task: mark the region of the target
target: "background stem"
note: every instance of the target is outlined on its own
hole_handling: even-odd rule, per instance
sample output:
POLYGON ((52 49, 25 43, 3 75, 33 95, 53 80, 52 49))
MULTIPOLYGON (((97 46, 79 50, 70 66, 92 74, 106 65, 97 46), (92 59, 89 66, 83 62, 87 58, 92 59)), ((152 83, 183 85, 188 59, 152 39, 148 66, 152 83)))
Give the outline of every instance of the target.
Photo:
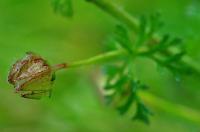
POLYGON ((93 3, 104 11, 106 12, 115 18, 116 18, 120 21, 124 23, 124 22, 136 32, 138 31, 139 27, 139 21, 133 17, 128 13, 121 7, 120 7, 109 0, 85 0, 92 3, 93 3))
POLYGON ((200 112, 198 111, 196 111, 190 108, 177 104, 172 103, 155 96, 150 93, 144 92, 140 92, 141 98, 146 102, 157 109, 168 113, 171 115, 176 116, 183 119, 187 120, 199 125, 200 123, 200 112))

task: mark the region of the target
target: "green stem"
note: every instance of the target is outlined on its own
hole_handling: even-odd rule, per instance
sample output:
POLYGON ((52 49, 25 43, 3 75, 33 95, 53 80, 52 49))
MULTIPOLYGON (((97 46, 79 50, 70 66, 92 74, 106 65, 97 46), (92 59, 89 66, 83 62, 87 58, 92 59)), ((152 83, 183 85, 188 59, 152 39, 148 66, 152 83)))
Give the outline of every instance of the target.
MULTIPOLYGON (((155 96, 149 93, 147 93, 141 92, 140 94, 144 101, 160 110, 164 111, 173 115, 173 116, 177 116, 183 119, 194 122, 195 123, 200 123, 200 113, 196 111, 186 107, 180 105, 174 104, 162 99, 155 96)), ((88 59, 83 60, 67 64, 63 63, 64 64, 59 64, 53 67, 55 71, 67 68, 75 68, 79 67, 93 64, 104 63, 112 61, 123 56, 129 56, 130 54, 123 50, 115 50, 117 51, 113 51, 105 53, 92 57, 88 59)), ((139 53, 135 54, 136 57, 143 56, 141 57, 149 56, 145 53, 147 52, 137 52, 139 53)))
POLYGON ((187 107, 183 106, 179 104, 174 104, 172 103, 155 96, 150 93, 145 92, 141 92, 140 94, 143 100, 152 106, 159 110, 163 111, 177 117, 183 118, 182 119, 190 121, 199 125, 200 123, 200 112, 187 107))
MULTIPOLYGON (((101 54, 90 58, 79 61, 74 62, 70 63, 64 63, 56 65, 53 68, 53 70, 56 71, 67 68, 75 68, 84 66, 88 65, 104 63, 116 60, 118 58, 119 58, 123 56, 127 56, 127 57, 131 55, 129 54, 124 50, 114 50, 116 51, 112 51, 104 53, 101 54)), ((197 63, 195 63, 192 59, 187 56, 186 55, 183 59, 184 62, 190 66, 196 71, 197 75, 200 75, 200 69, 197 63)), ((139 57, 146 57, 152 59, 151 56, 150 58, 148 52, 140 51, 139 50, 137 54, 136 52, 133 56, 137 57, 141 56, 139 57)))
POLYGON ((54 66, 53 67, 53 71, 58 71, 62 69, 70 68, 74 68, 90 65, 95 64, 104 63, 108 62, 113 61, 123 56, 128 55, 128 53, 124 50, 114 50, 116 51, 112 51, 100 54, 101 55, 97 55, 87 59, 82 60, 69 63, 64 63, 58 64, 54 66))
POLYGON ((138 31, 139 27, 139 21, 133 17, 133 16, 128 13, 121 7, 120 7, 109 0, 85 0, 92 3, 93 3, 104 11, 106 12, 115 18, 117 18, 119 21, 124 22, 136 32, 138 31))
MULTIPOLYGON (((90 65, 104 63, 113 61, 121 57, 125 56, 129 57, 131 55, 128 52, 122 49, 123 50, 119 50, 111 51, 97 55, 83 60, 73 62, 69 63, 64 63, 55 65, 53 68, 54 71, 56 71, 67 68, 74 68, 90 65)), ((133 54, 132 57, 143 56, 147 56, 149 55, 145 53, 147 52, 140 52, 133 54)))
POLYGON ((102 63, 109 62, 107 61, 112 61, 120 57, 125 55, 126 53, 127 55, 126 51, 122 50, 115 50, 117 51, 113 51, 105 53, 92 57, 88 59, 83 60, 75 62, 69 63, 67 67, 70 68, 74 68, 88 65, 102 63))

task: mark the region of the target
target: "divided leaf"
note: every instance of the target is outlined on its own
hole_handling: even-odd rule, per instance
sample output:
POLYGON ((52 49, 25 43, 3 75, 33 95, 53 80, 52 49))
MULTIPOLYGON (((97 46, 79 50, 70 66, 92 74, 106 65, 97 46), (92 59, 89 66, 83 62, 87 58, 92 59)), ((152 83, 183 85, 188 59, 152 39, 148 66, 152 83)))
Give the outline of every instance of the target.
POLYGON ((151 123, 150 122, 149 119, 149 115, 152 115, 152 112, 141 102, 137 102, 137 109, 136 114, 133 118, 133 120, 140 120, 146 123, 147 124, 151 123))
POLYGON ((118 44, 122 45, 120 46, 122 47, 126 50, 131 54, 133 53, 133 48, 132 43, 130 39, 128 31, 125 26, 121 25, 117 25, 116 28, 114 35, 115 40, 119 43, 118 44))
POLYGON ((162 35, 161 34, 159 38, 155 37, 158 31, 163 25, 163 24, 160 20, 160 16, 161 15, 157 14, 156 15, 152 15, 149 20, 149 24, 147 23, 148 19, 143 17, 142 17, 140 26, 140 30, 137 37, 137 42, 140 47, 137 48, 139 48, 142 46, 146 47, 147 51, 144 54, 148 57, 152 59, 159 65, 166 68, 171 71, 171 72, 177 76, 178 75, 180 76, 186 74, 191 74, 193 70, 185 64, 182 60, 182 58, 185 54, 186 53, 181 39, 177 37, 173 38, 168 34, 162 35))
MULTIPOLYGON (((127 65, 116 65, 112 67, 113 66, 106 66, 106 68, 112 70, 109 72, 107 72, 107 82, 105 88, 106 92, 111 90, 113 92, 105 97, 108 104, 109 105, 113 106, 118 110, 120 114, 125 114, 130 110, 133 103, 140 104, 140 98, 138 95, 138 91, 140 90, 144 90, 148 88, 149 87, 143 84, 139 81, 138 80, 134 80, 130 70, 127 63, 124 63, 127 65)), ((150 115, 149 113, 145 112, 147 110, 142 108, 146 108, 145 106, 141 107, 141 105, 138 105, 136 106, 137 112, 134 117, 138 117, 138 112, 141 113, 145 113, 143 116, 144 117, 145 116, 144 120, 140 119, 146 123, 150 115)))
POLYGON ((162 28, 164 24, 162 20, 161 21, 161 17, 160 13, 156 13, 152 15, 151 15, 149 20, 150 22, 150 24, 149 29, 150 27, 148 34, 150 37, 152 36, 162 28))

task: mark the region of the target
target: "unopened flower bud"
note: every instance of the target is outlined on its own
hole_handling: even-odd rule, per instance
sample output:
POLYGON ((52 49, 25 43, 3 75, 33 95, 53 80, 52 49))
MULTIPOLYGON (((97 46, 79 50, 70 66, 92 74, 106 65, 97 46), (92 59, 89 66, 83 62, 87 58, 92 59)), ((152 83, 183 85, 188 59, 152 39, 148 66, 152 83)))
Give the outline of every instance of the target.
POLYGON ((50 96, 52 88, 52 85, 55 78, 55 76, 54 72, 51 67, 44 59, 37 55, 31 52, 28 52, 24 58, 20 60, 17 61, 12 67, 9 74, 8 79, 9 83, 13 85, 14 85, 15 91, 25 98, 35 99, 39 99, 43 96, 50 96))

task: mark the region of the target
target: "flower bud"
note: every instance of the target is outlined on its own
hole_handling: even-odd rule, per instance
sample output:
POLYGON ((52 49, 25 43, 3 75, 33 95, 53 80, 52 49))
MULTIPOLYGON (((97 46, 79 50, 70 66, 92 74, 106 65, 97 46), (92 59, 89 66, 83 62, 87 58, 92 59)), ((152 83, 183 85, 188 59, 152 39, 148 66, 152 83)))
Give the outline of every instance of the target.
POLYGON ((17 94, 18 92, 22 97, 26 98, 35 99, 39 99, 43 96, 50 96, 52 88, 53 81, 55 80, 55 76, 54 72, 51 67, 44 59, 37 55, 31 52, 28 52, 24 58, 20 60, 17 61, 12 67, 9 74, 8 79, 9 83, 13 85, 17 94))

